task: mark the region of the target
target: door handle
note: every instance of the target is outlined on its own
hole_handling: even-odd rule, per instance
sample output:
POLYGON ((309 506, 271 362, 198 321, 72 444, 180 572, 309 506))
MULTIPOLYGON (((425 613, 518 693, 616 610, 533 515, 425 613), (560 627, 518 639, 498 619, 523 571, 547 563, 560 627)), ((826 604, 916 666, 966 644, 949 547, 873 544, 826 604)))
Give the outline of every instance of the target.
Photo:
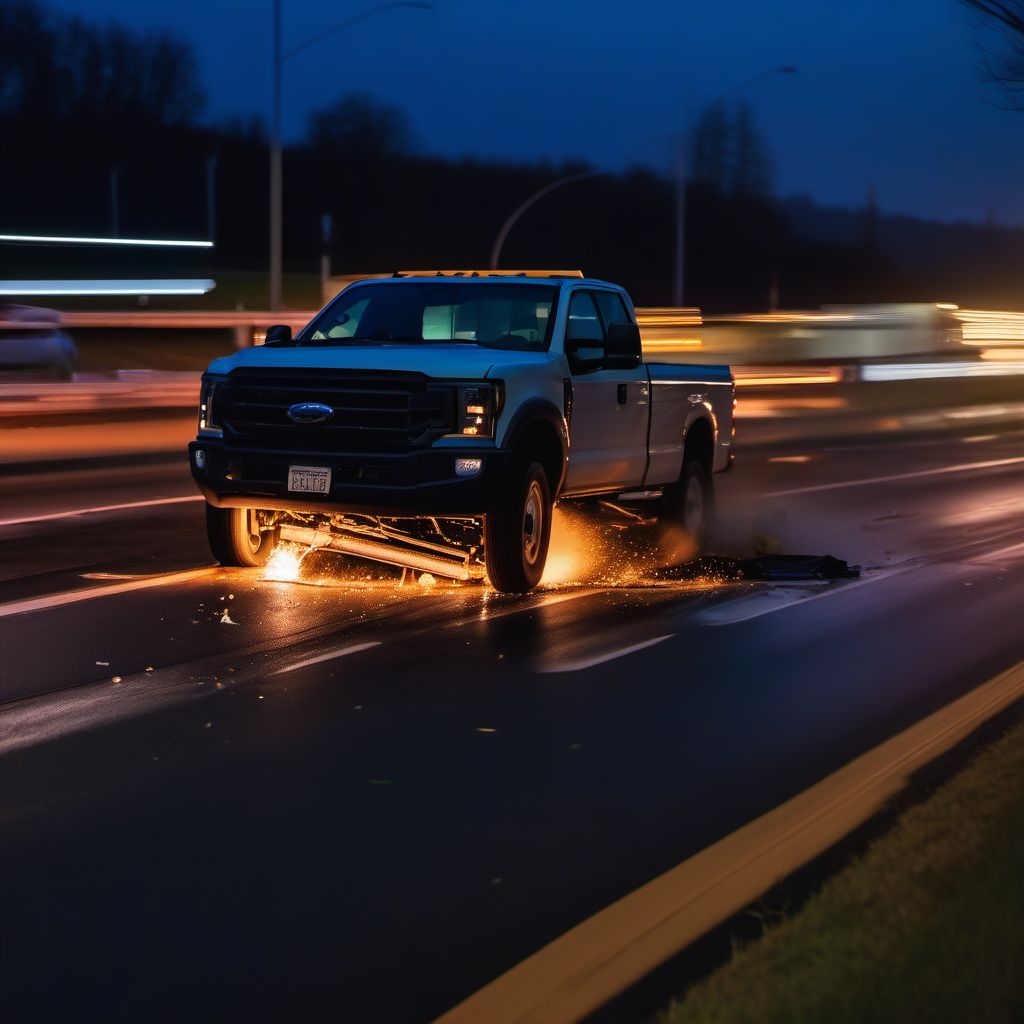
POLYGON ((627 404, 627 397, 628 383, 619 383, 617 387, 617 398, 618 404, 623 405, 627 404))

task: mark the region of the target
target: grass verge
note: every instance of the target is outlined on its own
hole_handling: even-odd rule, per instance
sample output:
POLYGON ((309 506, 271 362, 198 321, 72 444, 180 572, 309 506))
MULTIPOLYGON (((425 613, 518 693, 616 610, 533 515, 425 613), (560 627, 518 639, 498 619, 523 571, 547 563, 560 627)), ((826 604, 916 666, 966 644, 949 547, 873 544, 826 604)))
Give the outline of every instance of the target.
POLYGON ((713 1022, 801 1022, 930 1021, 1024 1021, 1024 722, 1020 722, 923 803, 910 809, 858 859, 824 885, 794 916, 767 930, 759 940, 734 951, 733 958, 656 1017, 657 1024, 709 1024, 713 1022))

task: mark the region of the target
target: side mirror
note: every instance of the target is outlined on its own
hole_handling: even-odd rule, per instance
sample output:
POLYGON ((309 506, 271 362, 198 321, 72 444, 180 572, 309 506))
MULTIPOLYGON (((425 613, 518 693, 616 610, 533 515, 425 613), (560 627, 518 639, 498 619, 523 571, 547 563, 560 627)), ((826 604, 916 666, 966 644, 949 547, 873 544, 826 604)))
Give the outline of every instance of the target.
POLYGON ((267 328, 264 344, 267 346, 285 346, 293 344, 292 331, 290 325, 274 325, 267 328))
POLYGON ((642 348, 640 334, 638 326, 632 323, 613 323, 608 326, 607 354, 604 365, 609 369, 634 369, 642 363, 642 348))
POLYGON ((592 372, 602 368, 606 365, 606 351, 604 346, 598 341, 590 339, 565 339, 565 353, 572 372, 578 374, 592 372))

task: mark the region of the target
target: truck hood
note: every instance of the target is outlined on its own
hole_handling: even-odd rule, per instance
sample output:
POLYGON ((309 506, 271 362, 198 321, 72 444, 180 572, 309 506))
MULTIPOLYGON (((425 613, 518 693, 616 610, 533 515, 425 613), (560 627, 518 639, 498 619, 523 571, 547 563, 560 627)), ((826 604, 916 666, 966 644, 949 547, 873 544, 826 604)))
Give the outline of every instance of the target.
POLYGON ((238 368, 343 369, 419 372, 436 379, 482 379, 499 374, 502 367, 513 366, 545 365, 551 357, 545 352, 524 352, 496 349, 470 344, 422 344, 403 345, 276 347, 253 347, 213 361, 207 372, 224 375, 238 368))

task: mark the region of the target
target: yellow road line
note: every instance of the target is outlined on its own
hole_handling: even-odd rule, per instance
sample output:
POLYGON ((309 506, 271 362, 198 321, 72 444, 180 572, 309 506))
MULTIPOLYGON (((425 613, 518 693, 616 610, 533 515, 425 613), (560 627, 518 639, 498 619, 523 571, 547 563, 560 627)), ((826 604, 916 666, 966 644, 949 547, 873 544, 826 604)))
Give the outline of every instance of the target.
POLYGON ((861 756, 813 786, 584 921, 501 976, 440 1017, 436 1024, 568 1024, 580 1021, 682 949, 756 899, 784 877, 819 855, 877 812, 918 769, 951 748, 987 720, 1024 695, 1024 661, 861 756))

